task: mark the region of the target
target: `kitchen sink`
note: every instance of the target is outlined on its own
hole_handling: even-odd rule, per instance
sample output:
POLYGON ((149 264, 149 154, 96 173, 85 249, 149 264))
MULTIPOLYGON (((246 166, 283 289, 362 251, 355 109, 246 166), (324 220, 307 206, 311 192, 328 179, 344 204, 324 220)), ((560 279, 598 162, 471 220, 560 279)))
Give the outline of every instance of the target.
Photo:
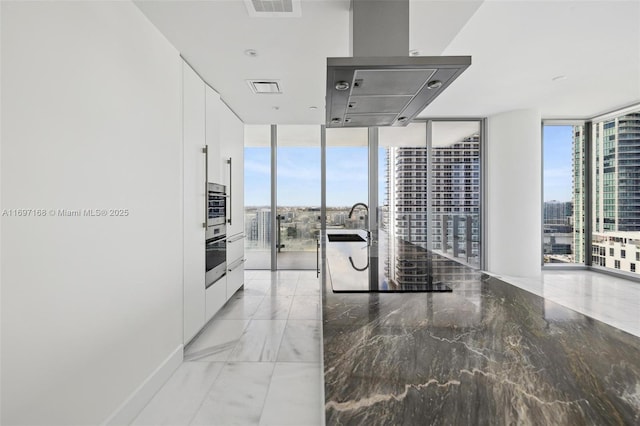
POLYGON ((327 235, 329 242, 365 242, 366 240, 359 235, 354 233, 355 234, 329 234, 327 235))

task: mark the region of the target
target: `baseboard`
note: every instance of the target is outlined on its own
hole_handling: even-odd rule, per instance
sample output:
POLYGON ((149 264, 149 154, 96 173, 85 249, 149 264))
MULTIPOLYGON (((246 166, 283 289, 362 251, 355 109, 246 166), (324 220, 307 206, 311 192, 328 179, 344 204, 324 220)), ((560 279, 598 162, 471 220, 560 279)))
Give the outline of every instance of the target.
POLYGON ((103 426, 129 425, 163 385, 183 361, 183 345, 179 345, 144 381, 115 411, 107 420, 103 422, 103 426))

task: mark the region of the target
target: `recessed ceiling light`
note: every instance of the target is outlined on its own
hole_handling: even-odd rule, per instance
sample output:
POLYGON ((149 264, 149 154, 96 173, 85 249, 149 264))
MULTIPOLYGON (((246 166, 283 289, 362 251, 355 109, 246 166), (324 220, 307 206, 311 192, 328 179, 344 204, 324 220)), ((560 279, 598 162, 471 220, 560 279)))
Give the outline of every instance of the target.
POLYGON ((415 49, 409 51, 410 56, 419 56, 420 54, 419 50, 415 49))
POLYGON ((436 89, 441 87, 442 85, 442 81, 438 80, 432 80, 427 83, 427 88, 430 89, 436 89))
POLYGON ((335 84, 335 88, 340 91, 343 91, 349 89, 350 85, 348 82, 344 81, 339 81, 335 84))
POLYGON ((316 110, 319 108, 316 106, 310 106, 309 109, 312 110, 316 110))
POLYGON ((278 110, 281 108, 278 106, 273 106, 272 109, 277 111, 278 110))
POLYGON ((258 56, 258 52, 256 50, 252 49, 248 49, 244 51, 244 54, 250 57, 256 57, 258 56))
POLYGON ((554 77, 553 76, 552 81, 558 81, 565 80, 567 78, 566 75, 559 75, 554 77))

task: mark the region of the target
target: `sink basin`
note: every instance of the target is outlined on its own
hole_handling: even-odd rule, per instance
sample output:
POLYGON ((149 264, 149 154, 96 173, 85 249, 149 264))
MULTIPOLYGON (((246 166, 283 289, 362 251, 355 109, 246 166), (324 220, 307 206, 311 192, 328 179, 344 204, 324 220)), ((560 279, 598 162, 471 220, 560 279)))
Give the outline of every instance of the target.
POLYGON ((359 235, 357 234, 329 234, 327 235, 329 242, 365 242, 366 240, 359 235))

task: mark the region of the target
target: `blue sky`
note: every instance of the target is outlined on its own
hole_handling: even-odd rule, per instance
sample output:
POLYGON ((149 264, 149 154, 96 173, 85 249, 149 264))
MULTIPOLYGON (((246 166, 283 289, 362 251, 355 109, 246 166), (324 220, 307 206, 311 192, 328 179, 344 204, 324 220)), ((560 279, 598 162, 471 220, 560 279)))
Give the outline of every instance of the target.
POLYGON ((573 126, 543 126, 543 139, 544 143, 543 152, 544 176, 544 200, 547 201, 555 200, 560 201, 571 201, 572 179, 572 138, 573 126))
MULTIPOLYGON (((282 206, 320 206, 320 148, 304 147, 286 147, 278 149, 278 204, 282 206)), ((357 202, 368 203, 367 188, 367 147, 329 147, 327 151, 327 206, 350 206, 357 202)), ((572 126, 544 126, 544 200, 571 201, 572 126)), ((270 202, 270 148, 245 148, 245 205, 250 206, 268 206, 270 202)), ((379 152, 379 197, 382 202, 384 189, 384 149, 379 152)))
MULTIPOLYGON (((282 206, 320 206, 320 148, 298 147, 278 148, 278 204, 282 206)), ((332 147, 327 149, 327 206, 350 206, 358 202, 368 202, 367 187, 367 147, 332 147)), ((245 205, 252 206, 270 204, 270 178, 269 173, 270 159, 269 148, 247 148, 245 152, 245 205)), ((384 157, 380 157, 380 164, 384 165, 384 157)))

